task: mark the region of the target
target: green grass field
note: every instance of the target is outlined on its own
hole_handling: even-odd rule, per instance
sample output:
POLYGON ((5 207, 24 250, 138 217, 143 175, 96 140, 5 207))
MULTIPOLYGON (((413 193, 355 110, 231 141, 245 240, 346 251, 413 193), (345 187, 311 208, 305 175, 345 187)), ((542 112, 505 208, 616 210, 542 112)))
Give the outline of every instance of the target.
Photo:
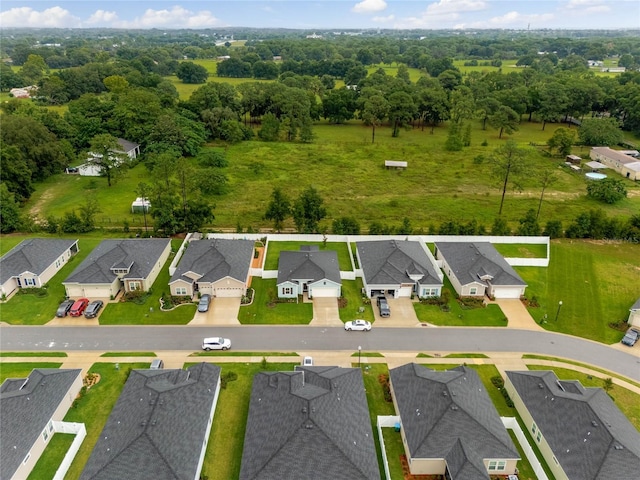
POLYGON ((333 250, 337 252, 339 267, 341 271, 353 271, 351 263, 348 247, 346 243, 329 242, 325 244, 322 242, 301 242, 289 241, 285 242, 277 241, 272 241, 268 243, 267 259, 266 257, 264 270, 277 270, 280 253, 282 251, 299 251, 301 245, 316 246, 322 251, 327 250, 333 250))
POLYGON ((547 247, 543 244, 493 244, 498 252, 505 257, 532 258, 546 258, 547 254, 547 247))
POLYGON ((375 320, 372 306, 370 301, 364 302, 362 293, 363 283, 361 278, 357 278, 353 281, 349 280, 342 280, 342 296, 347 300, 347 305, 343 308, 339 308, 339 313, 341 321, 349 321, 357 319, 363 319, 372 322, 375 320), (361 313, 360 309, 364 309, 361 313))
POLYGON ((638 293, 637 289, 639 272, 637 260, 640 248, 635 244, 591 241, 554 240, 551 244, 551 260, 548 268, 526 267, 516 267, 517 271, 529 285, 526 292, 528 298, 537 297, 540 307, 528 309, 532 316, 538 322, 547 316, 543 327, 550 330, 579 336, 606 343, 617 343, 622 337, 624 333, 608 327, 608 323, 626 320, 630 306, 637 300, 638 293), (563 302, 555 321, 558 311, 559 301, 563 302))
POLYGON ((277 297, 276 279, 265 279, 254 277, 252 280, 251 287, 255 292, 252 304, 245 306, 241 306, 238 316, 240 323, 245 325, 264 324, 309 324, 313 316, 313 310, 312 303, 278 303, 270 304, 271 300, 277 297))
POLYGON ((71 434, 55 433, 47 445, 42 455, 39 459, 27 480, 47 480, 52 479, 75 438, 75 435, 71 434))
POLYGON ((27 378, 33 369, 40 368, 59 368, 63 363, 43 362, 27 362, 21 363, 0 363, 0 385, 8 378, 27 378))

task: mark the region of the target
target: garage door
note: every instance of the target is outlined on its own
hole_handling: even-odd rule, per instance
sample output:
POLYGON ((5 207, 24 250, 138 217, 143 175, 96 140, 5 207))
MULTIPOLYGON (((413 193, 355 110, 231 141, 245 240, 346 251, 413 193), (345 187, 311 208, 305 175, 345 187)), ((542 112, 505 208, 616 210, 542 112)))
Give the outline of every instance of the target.
POLYGON ((329 297, 336 298, 339 296, 337 287, 332 287, 324 288, 314 287, 311 292, 312 297, 322 297, 324 298, 329 297))
POLYGON ((521 295, 521 289, 517 288, 494 288, 493 290, 495 298, 500 299, 519 299, 521 295))
POLYGON ((413 286, 402 286, 399 290, 399 297, 410 297, 412 293, 413 289, 413 286))
POLYGON ((216 288, 214 294, 217 297, 223 297, 227 298, 234 297, 242 297, 244 290, 243 288, 216 288))

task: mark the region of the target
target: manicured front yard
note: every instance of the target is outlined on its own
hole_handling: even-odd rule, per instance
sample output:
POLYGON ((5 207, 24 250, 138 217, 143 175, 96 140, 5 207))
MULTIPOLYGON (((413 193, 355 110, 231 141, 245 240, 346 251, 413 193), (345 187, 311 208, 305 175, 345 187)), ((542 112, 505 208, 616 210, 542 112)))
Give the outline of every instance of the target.
POLYGON ((313 307, 311 303, 272 303, 272 300, 277 298, 276 279, 264 279, 253 276, 251 286, 254 290, 254 297, 251 305, 241 306, 238 317, 241 324, 308 324, 311 320, 313 316, 313 307))
POLYGON ((88 390, 84 396, 77 402, 77 406, 71 408, 65 417, 63 421, 84 423, 87 431, 87 435, 80 448, 65 478, 67 480, 74 480, 79 478, 82 471, 115 404, 126 381, 130 369, 145 369, 149 368, 149 363, 142 363, 120 364, 117 370, 114 363, 94 363, 88 373, 99 373, 100 381, 88 390))
POLYGON ((329 250, 336 250, 339 264, 340 271, 353 271, 347 243, 337 242, 327 242, 326 244, 322 242, 317 242, 269 241, 268 248, 264 269, 267 270, 277 270, 279 257, 281 251, 299 251, 301 245, 313 245, 318 246, 320 251, 329 250))
POLYGON ((622 338, 623 332, 609 328, 608 323, 627 320, 630 306, 637 300, 638 292, 639 265, 637 260, 640 253, 640 247, 634 244, 592 241, 553 240, 551 244, 551 260, 548 268, 528 267, 516 267, 516 270, 529 285, 526 292, 528 298, 536 297, 541 307, 529 308, 529 312, 538 323, 546 317, 546 323, 541 324, 546 329, 578 336, 610 344, 617 342, 622 338), (559 301, 563 302, 558 313, 559 301))
POLYGON ((23 363, 0 363, 0 385, 8 378, 24 378, 28 377, 32 370, 38 368, 58 368, 62 365, 61 363, 43 362, 27 362, 23 363))
MULTIPOLYGON (((201 478, 207 478, 211 480, 227 480, 239 477, 242 457, 243 445, 253 380, 254 375, 261 371, 292 371, 296 363, 268 363, 265 369, 261 363, 235 363, 229 364, 217 363, 222 369, 221 375, 231 372, 237 373, 237 380, 229 382, 225 389, 221 389, 202 469, 201 478)), ((185 368, 193 364, 185 364, 185 368)))
POLYGON ((346 299, 347 303, 344 308, 339 308, 339 313, 341 321, 348 321, 356 319, 364 319, 372 322, 375 320, 370 300, 364 303, 362 293, 363 283, 361 278, 356 278, 356 280, 342 280, 342 296, 346 299), (359 312, 362 307, 363 311, 359 312))

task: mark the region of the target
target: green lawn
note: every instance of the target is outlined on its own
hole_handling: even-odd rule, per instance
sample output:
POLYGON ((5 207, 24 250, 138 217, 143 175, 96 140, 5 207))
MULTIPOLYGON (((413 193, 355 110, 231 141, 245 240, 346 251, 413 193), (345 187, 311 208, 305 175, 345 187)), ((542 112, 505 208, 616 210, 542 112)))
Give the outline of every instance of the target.
POLYGON ((575 335, 610 344, 620 341, 624 333, 609 327, 607 323, 627 320, 628 310, 638 297, 638 264, 637 259, 640 252, 638 245, 623 243, 608 243, 593 241, 554 240, 551 244, 551 255, 549 268, 525 267, 516 267, 516 270, 529 285, 526 293, 529 298, 536 296, 541 307, 528 309, 531 314, 538 323, 547 314, 546 322, 542 326, 549 330, 575 335), (563 302, 558 315, 559 300, 563 302))
POLYGON ((28 293, 30 289, 24 289, 20 292, 28 292, 24 295, 19 292, 7 302, 0 304, 0 319, 5 322, 17 325, 43 325, 54 318, 59 303, 65 299, 65 289, 61 282, 65 280, 81 262, 102 240, 97 238, 81 238, 79 242, 79 252, 68 261, 48 283, 46 296, 40 296, 28 293))
POLYGON ((311 320, 313 316, 313 310, 312 303, 277 303, 271 304, 270 301, 277 297, 276 279, 264 279, 253 276, 251 286, 255 291, 252 305, 241 306, 238 317, 241 324, 308 324, 311 320))
POLYGON ((367 303, 365 304, 362 292, 363 284, 361 278, 356 278, 356 280, 342 280, 342 295, 347 301, 347 305, 343 308, 339 308, 339 313, 341 321, 348 321, 356 319, 362 319, 374 322, 375 319, 370 300, 366 299, 367 303), (364 312, 359 312, 360 308, 364 308, 364 312))
POLYGON ((134 356, 149 357, 156 357, 157 355, 153 352, 106 352, 99 356, 102 357, 130 357, 134 356))
POLYGON ((543 244, 493 244, 497 251, 504 257, 521 258, 546 258, 547 254, 547 247, 543 244))
POLYGON ((70 408, 63 421, 84 423, 87 431, 87 435, 78 452, 65 478, 67 480, 73 480, 78 479, 94 447, 112 409, 115 404, 126 381, 130 369, 145 369, 149 368, 149 363, 142 363, 120 364, 117 371, 113 363, 94 363, 89 370, 89 373, 96 373, 100 375, 100 381, 88 390, 84 396, 77 402, 77 406, 70 408))
MULTIPOLYGON (((640 395, 615 384, 609 393, 616 405, 636 428, 640 430, 640 395)), ((528 370, 553 370, 560 380, 578 380, 586 387, 603 387, 604 382, 601 378, 595 377, 573 370, 564 368, 539 365, 527 365, 528 370)))
MULTIPOLYGON (((259 371, 292 371, 296 363, 269 363, 264 369, 261 363, 235 363, 231 364, 217 363, 222 369, 222 375, 228 372, 237 373, 238 379, 228 383, 226 389, 221 390, 205 456, 201 477, 211 480, 227 480, 239 477, 243 445, 250 400, 253 378, 259 371)), ((186 368, 192 364, 185 364, 186 368)))
POLYGON ((66 352, 0 352, 0 357, 66 357, 68 356, 66 352))
MULTIPOLYGON (((175 255, 171 254, 155 281, 150 294, 142 304, 131 302, 108 303, 99 318, 100 325, 125 325, 129 324, 140 325, 184 325, 193 319, 197 307, 196 304, 186 304, 169 311, 161 311, 159 301, 163 292, 169 292, 168 284, 170 277, 168 268, 175 255)), ((172 244, 172 251, 177 251, 181 243, 180 239, 173 239, 172 244)))
POLYGON ((30 480, 48 480, 53 478, 63 459, 76 436, 72 434, 55 433, 47 445, 45 449, 28 478, 30 480))
POLYGON ((339 267, 341 271, 353 271, 352 267, 347 243, 337 242, 328 242, 325 244, 322 242, 299 242, 289 241, 285 242, 277 241, 270 241, 268 244, 267 258, 265 260, 264 270, 277 270, 279 257, 281 251, 299 251, 301 245, 318 246, 321 251, 329 250, 333 250, 337 252, 339 267))
POLYGON ((34 368, 59 368, 63 363, 41 362, 26 362, 24 363, 0 363, 0 385, 8 378, 27 378, 34 368))

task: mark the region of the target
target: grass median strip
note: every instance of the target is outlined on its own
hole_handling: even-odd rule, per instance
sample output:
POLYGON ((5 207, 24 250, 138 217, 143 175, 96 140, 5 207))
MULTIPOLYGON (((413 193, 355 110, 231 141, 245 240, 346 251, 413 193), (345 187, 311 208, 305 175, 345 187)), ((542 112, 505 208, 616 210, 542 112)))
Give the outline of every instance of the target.
POLYGON ((153 352, 106 352, 99 356, 102 357, 154 357, 158 356, 153 352))
POLYGON ((63 352, 0 352, 0 357, 68 357, 67 353, 63 352))
POLYGON ((8 378, 27 378, 33 369, 40 368, 59 368, 63 363, 41 362, 26 362, 24 363, 4 363, 0 364, 0 384, 8 378))

